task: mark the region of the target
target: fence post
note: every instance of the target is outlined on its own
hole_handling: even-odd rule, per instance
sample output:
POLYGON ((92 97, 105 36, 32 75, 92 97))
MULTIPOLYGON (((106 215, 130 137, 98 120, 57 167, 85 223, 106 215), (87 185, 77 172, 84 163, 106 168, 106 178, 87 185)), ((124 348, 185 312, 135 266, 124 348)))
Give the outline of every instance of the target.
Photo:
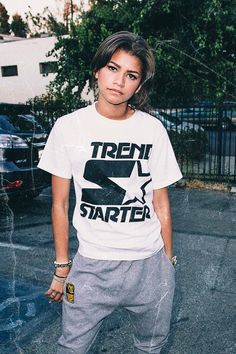
POLYGON ((218 120, 217 124, 218 132, 217 151, 218 169, 218 176, 221 176, 222 174, 222 141, 223 133, 222 135, 223 125, 222 127, 223 121, 223 108, 221 105, 217 107, 218 113, 218 120))

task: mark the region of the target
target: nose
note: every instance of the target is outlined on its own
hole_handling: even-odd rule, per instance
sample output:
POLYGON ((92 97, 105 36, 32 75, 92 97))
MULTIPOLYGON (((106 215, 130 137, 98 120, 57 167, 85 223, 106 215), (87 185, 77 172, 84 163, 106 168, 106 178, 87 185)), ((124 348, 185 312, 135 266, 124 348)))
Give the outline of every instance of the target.
POLYGON ((125 75, 124 75, 121 73, 117 73, 117 75, 116 75, 114 83, 118 86, 120 87, 124 87, 125 83, 125 75))

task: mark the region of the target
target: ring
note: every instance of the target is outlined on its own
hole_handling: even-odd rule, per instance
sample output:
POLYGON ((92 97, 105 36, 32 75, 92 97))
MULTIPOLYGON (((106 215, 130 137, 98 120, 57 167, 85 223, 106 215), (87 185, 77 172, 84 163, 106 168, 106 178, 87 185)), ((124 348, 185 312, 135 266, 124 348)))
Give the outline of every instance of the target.
POLYGON ((56 296, 56 292, 54 290, 51 294, 51 296, 55 297, 56 296))

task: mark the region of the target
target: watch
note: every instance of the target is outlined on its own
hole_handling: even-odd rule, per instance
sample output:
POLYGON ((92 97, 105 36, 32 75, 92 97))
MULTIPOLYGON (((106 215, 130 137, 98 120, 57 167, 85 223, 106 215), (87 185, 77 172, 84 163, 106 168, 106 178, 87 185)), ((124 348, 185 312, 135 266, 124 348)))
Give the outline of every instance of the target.
POLYGON ((177 256, 174 256, 170 258, 170 260, 173 266, 175 267, 177 264, 177 256))

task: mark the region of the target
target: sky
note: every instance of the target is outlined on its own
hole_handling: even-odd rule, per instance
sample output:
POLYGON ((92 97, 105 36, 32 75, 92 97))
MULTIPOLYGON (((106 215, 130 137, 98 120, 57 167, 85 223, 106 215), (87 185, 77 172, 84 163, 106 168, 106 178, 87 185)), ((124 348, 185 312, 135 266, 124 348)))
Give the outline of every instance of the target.
MULTIPOLYGON (((4 5, 7 10, 9 15, 11 16, 17 12, 24 18, 24 13, 28 11, 28 6, 30 6, 33 14, 40 13, 42 13, 44 8, 48 7, 51 12, 59 19, 60 17, 60 13, 62 12, 64 5, 65 0, 0 0, 0 2, 4 5)), ((79 0, 73 0, 74 4, 80 5, 81 1, 79 0)), ((86 1, 83 2, 86 3, 86 1)))

